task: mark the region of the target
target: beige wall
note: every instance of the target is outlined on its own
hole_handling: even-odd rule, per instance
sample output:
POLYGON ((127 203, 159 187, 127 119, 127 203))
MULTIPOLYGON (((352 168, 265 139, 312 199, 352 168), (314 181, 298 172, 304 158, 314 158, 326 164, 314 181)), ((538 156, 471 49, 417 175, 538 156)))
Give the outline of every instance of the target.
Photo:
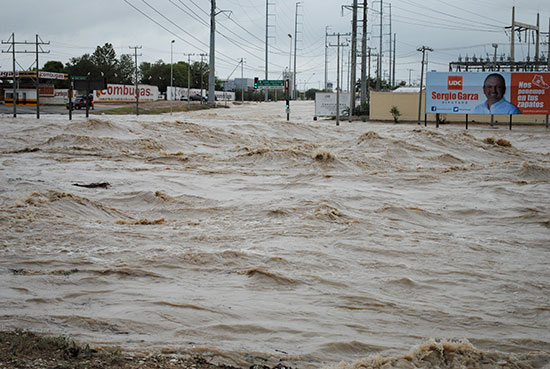
MULTIPOLYGON (((371 101, 370 106, 370 120, 393 120, 393 116, 391 115, 390 111, 393 106, 397 106, 401 114, 400 120, 407 121, 416 121, 418 116, 418 109, 419 97, 418 93, 402 93, 380 92, 370 91, 370 97, 371 101)), ((424 98, 423 96, 422 107, 422 112, 424 108, 424 98)), ((422 114, 422 120, 424 117, 422 114)))
MULTIPOLYGON (((397 106, 401 114, 399 121, 417 121, 418 117, 418 113, 419 93, 404 93, 380 92, 370 91, 371 102, 370 107, 370 120, 393 121, 393 117, 390 112, 392 106, 397 106)), ((513 115, 513 122, 522 123, 546 123, 546 115, 513 115)), ((466 118, 464 114, 440 114, 448 122, 465 122, 466 118)), ((471 122, 491 122, 491 115, 469 115, 467 119, 471 122)), ((509 123, 510 115, 494 115, 494 123, 503 122, 509 123)), ((424 121, 425 97, 425 93, 423 93, 422 101, 421 120, 424 121)), ((428 121, 435 122, 435 114, 428 114, 428 121)))

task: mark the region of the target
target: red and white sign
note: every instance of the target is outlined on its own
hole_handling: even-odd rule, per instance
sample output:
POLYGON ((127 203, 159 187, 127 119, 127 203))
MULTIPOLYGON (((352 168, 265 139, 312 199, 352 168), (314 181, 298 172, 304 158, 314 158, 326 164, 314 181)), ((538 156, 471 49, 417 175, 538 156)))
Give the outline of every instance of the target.
MULTIPOLYGON (((136 102, 136 89, 134 85, 129 85, 109 84, 106 90, 94 90, 94 101, 99 102, 136 102)), ((149 85, 138 85, 139 101, 156 101, 158 97, 158 87, 149 85)))
MULTIPOLYGON (((66 79, 66 74, 62 73, 51 72, 43 71, 39 71, 39 77, 43 79, 51 79, 62 80, 66 79)), ((16 71, 16 77, 35 77, 36 74, 35 71, 16 71)), ((0 71, 0 78, 13 78, 13 71, 0 71)))
POLYGON ((462 90, 463 88, 463 76, 454 76, 450 75, 449 77, 448 75, 447 86, 448 90, 462 90))
POLYGON ((550 114, 550 73, 546 72, 536 72, 534 73, 512 73, 512 80, 511 102, 519 108, 523 114, 550 114))

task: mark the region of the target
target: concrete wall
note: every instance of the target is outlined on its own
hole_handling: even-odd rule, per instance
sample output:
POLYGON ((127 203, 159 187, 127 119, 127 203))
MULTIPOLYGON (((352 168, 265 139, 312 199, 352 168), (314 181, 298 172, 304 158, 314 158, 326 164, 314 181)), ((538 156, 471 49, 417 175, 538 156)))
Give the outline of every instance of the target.
MULTIPOLYGON (((370 120, 393 121, 393 117, 390 112, 392 106, 397 106, 401 114, 399 121, 417 121, 418 115, 418 111, 419 93, 404 93, 380 92, 370 91, 371 102, 370 107, 370 120)), ((514 115, 512 119, 516 123, 546 123, 546 115, 514 115)), ((467 117, 463 114, 441 114, 440 117, 448 122, 465 122, 467 117)), ((491 115, 468 115, 469 122, 474 122, 491 123, 491 115)), ((510 115, 494 115, 494 123, 509 123, 510 119, 510 115)), ((425 98, 425 93, 423 91, 421 116, 421 120, 424 121, 425 98)), ((427 119, 430 122, 435 122, 435 114, 428 114, 427 119)))

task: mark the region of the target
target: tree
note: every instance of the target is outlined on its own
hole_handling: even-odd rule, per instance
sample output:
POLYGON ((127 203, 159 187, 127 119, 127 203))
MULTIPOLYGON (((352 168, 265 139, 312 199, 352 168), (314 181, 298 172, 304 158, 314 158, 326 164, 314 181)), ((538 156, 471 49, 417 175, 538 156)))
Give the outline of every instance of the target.
POLYGON ((155 85, 159 87, 159 91, 166 92, 167 88, 170 84, 170 65, 165 63, 161 60, 159 60, 153 64, 146 62, 142 62, 140 66, 141 78, 141 82, 147 84, 155 85))
MULTIPOLYGON (((377 83, 378 79, 376 78, 371 77, 367 79, 367 82, 369 90, 376 90, 377 83)), ((382 79, 380 82, 381 90, 392 90, 395 88, 387 81, 382 79)), ((356 91, 360 91, 361 85, 361 80, 359 79, 356 84, 356 91)))
POLYGON ((401 115, 401 114, 397 106, 392 106, 390 112, 392 115, 395 123, 398 123, 398 120, 401 115))
MULTIPOLYGON (((55 62, 51 62, 51 68, 61 69, 66 73, 76 76, 88 76, 92 81, 101 80, 105 77, 108 83, 133 84, 135 75, 135 65, 131 54, 122 54, 118 60, 115 51, 111 43, 106 43, 102 46, 97 46, 93 54, 85 54, 79 57, 71 58, 64 68, 62 64, 56 66, 55 62)), ((174 80, 172 86, 187 87, 188 83, 188 71, 191 75, 190 88, 201 88, 201 75, 203 90, 208 91, 208 85, 209 65, 204 62, 195 62, 190 65, 183 61, 179 61, 172 66, 174 80)), ((165 92, 170 84, 171 65, 159 60, 155 63, 143 62, 139 65, 138 74, 138 80, 142 83, 158 86, 160 92, 165 92)), ((223 82, 216 78, 215 88, 220 91, 223 87, 223 82)))
POLYGON ((318 92, 322 92, 321 90, 312 88, 312 89, 307 90, 305 93, 305 98, 308 100, 314 100, 315 98, 315 94, 318 92))
POLYGON ((85 54, 80 57, 74 57, 69 60, 65 67, 67 73, 73 76, 87 76, 89 72, 91 75, 100 75, 99 71, 96 65, 92 61, 90 54, 85 54))
POLYGON ((42 69, 44 71, 59 73, 64 73, 64 66, 62 62, 58 61, 47 61, 44 65, 42 69))
POLYGON ((126 54, 122 54, 116 66, 115 70, 115 74, 114 78, 113 83, 127 84, 131 84, 134 80, 135 72, 135 65, 133 60, 132 55, 126 54))
POLYGON ((116 80, 116 76, 115 76, 119 61, 116 58, 116 53, 111 43, 105 43, 105 46, 97 46, 96 49, 90 58, 91 62, 95 65, 96 69, 91 75, 94 79, 100 78, 102 72, 104 77, 106 77, 108 81, 112 81, 116 80))

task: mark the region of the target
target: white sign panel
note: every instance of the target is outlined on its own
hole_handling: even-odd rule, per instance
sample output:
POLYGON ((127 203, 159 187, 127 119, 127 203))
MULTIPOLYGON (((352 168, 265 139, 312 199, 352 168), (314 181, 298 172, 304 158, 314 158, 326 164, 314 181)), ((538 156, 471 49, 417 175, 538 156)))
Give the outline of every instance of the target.
MULTIPOLYGON (((66 75, 63 73, 59 73, 43 71, 39 71, 39 77, 43 79, 49 79, 64 80, 66 75)), ((17 77, 21 75, 26 77, 31 76, 35 76, 35 71, 26 71, 24 72, 16 71, 16 75, 17 77)), ((13 78, 13 71, 0 71, 0 78, 13 78)))
POLYGON ((63 73, 59 73, 43 71, 40 71, 39 73, 39 77, 45 79, 49 79, 64 80, 65 78, 65 74, 63 73))
MULTIPOLYGON (((167 86, 167 100, 187 100, 188 89, 186 88, 170 86, 167 86)), ((222 101, 225 100, 235 100, 235 93, 233 92, 215 91, 215 95, 217 99, 222 101)), ((200 89, 190 88, 189 93, 191 96, 196 95, 200 95, 201 91, 200 89)), ((203 94, 207 94, 207 90, 203 89, 203 94)))
MULTIPOLYGON (((113 101, 116 102, 135 102, 136 89, 134 85, 128 85, 108 84, 108 88, 104 90, 94 90, 94 101, 101 102, 113 101)), ((158 87, 149 85, 138 85, 139 99, 141 101, 156 101, 158 97, 158 87)))
MULTIPOLYGON (((336 116, 337 114, 336 106, 337 94, 335 93, 331 93, 317 92, 315 95, 315 117, 324 116, 336 116)), ((350 93, 340 93, 339 100, 339 116, 347 115, 349 111, 350 105, 350 93)))

